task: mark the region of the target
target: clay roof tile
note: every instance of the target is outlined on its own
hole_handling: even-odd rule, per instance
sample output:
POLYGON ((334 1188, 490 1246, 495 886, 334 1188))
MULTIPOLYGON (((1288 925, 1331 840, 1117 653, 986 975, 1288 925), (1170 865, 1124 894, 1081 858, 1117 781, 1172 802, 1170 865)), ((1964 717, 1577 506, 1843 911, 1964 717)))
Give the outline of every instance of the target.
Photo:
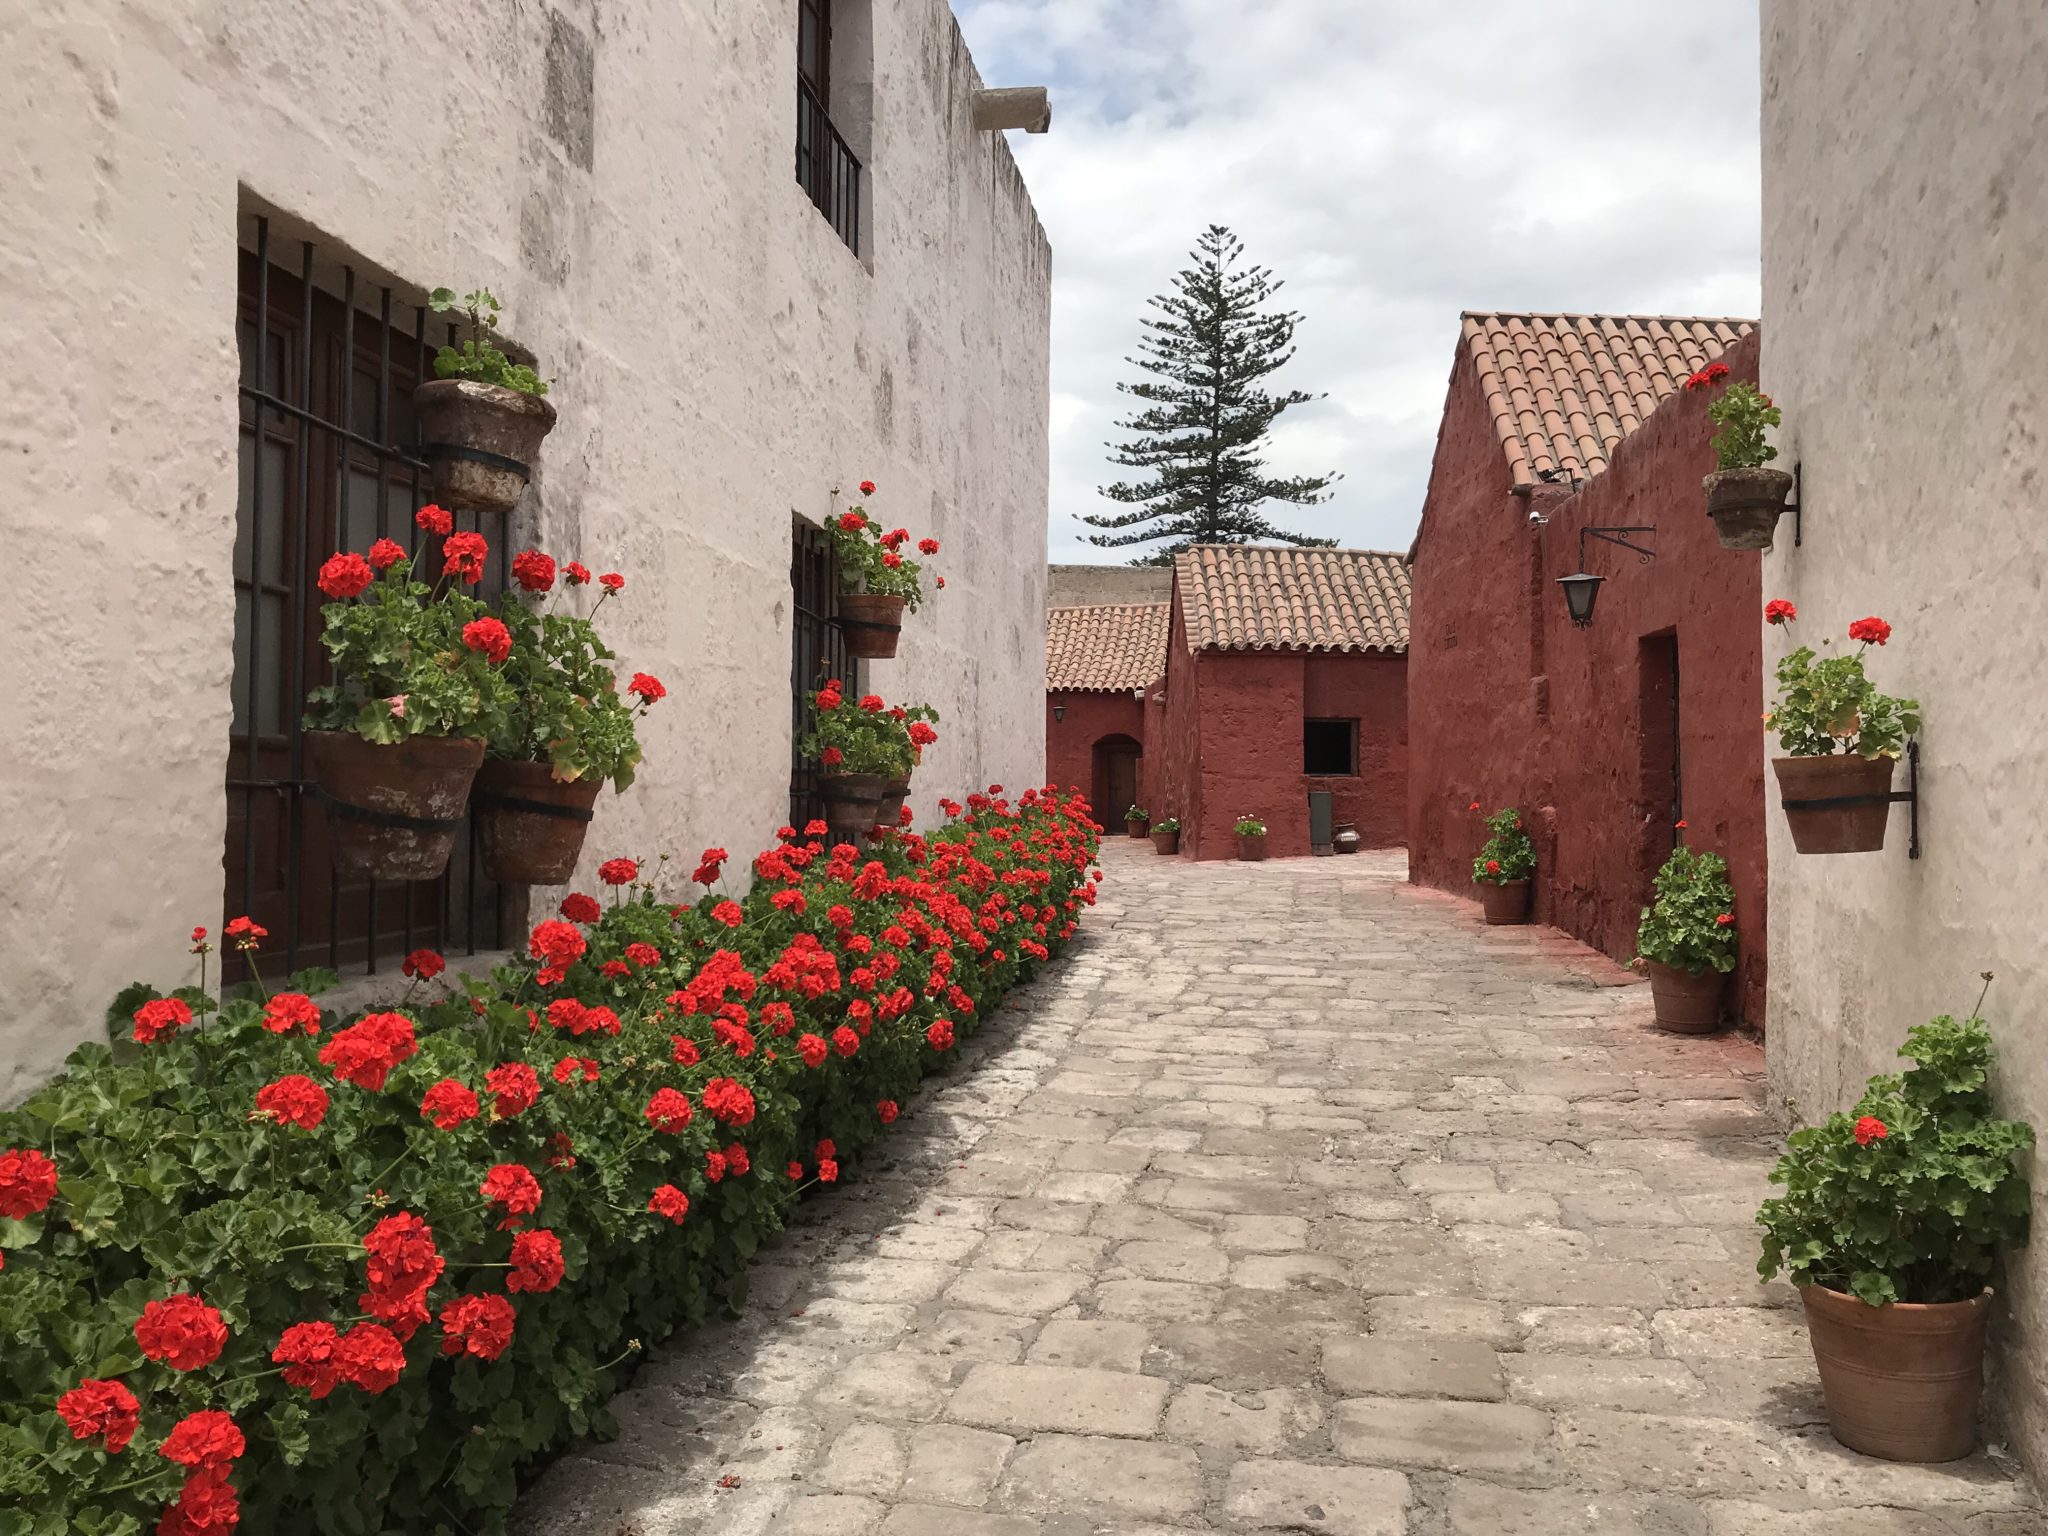
POLYGON ((1047 691, 1129 691, 1148 686, 1164 674, 1171 605, 1159 603, 1052 608, 1047 613, 1047 691))
POLYGON ((1306 649, 1340 651, 1406 651, 1409 633, 1409 572, 1403 556, 1375 551, 1231 545, 1194 547, 1177 558, 1177 572, 1189 649, 1306 649))

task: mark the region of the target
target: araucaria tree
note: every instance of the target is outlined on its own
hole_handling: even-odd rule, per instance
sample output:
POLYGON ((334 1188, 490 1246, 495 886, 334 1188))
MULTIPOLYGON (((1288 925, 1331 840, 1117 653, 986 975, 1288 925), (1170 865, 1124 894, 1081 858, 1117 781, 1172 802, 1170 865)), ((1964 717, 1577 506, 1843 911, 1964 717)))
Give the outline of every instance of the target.
POLYGON ((1175 277, 1172 291, 1149 300, 1161 317, 1145 317, 1139 356, 1126 359, 1155 377, 1117 386, 1147 405, 1117 427, 1133 436, 1114 450, 1113 462, 1147 473, 1145 478, 1100 488, 1104 496, 1132 507, 1124 513, 1084 516, 1083 522, 1108 532, 1088 536, 1098 548, 1169 542, 1132 563, 1165 564, 1190 545, 1266 541, 1326 547, 1334 542, 1277 529, 1259 513, 1267 501, 1313 506, 1329 499, 1327 488, 1341 476, 1275 478, 1267 474, 1261 450, 1273 422, 1290 407, 1319 398, 1299 391, 1271 393, 1263 383, 1294 355, 1293 337, 1301 315, 1265 307, 1282 286, 1266 267, 1239 266, 1244 244, 1226 228, 1212 224, 1197 241, 1192 266, 1175 277))

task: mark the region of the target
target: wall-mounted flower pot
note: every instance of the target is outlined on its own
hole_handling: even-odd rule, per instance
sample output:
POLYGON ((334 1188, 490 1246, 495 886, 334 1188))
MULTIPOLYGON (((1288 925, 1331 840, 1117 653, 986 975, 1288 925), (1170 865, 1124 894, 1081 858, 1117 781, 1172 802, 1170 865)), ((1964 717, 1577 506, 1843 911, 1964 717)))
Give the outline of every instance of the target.
POLYGON ((1719 1027, 1724 974, 1711 968, 1697 975, 1657 962, 1645 960, 1644 965, 1650 982, 1656 1026, 1665 1031, 1682 1034, 1710 1034, 1719 1027))
POLYGON ((1714 521, 1722 548, 1741 550, 1771 550, 1775 528, 1795 483, 1790 472, 1766 467, 1717 470, 1703 479, 1708 515, 1714 521))
POLYGON ((1149 819, 1143 818, 1126 818, 1126 824, 1127 836, 1134 840, 1142 840, 1149 836, 1149 819))
POLYGON ((1239 860, 1249 862, 1266 860, 1267 855, 1267 838, 1264 834, 1248 835, 1240 834, 1237 839, 1239 860))
POLYGON ((1479 889, 1485 923, 1492 926, 1519 925, 1528 922, 1531 901, 1530 881, 1525 878, 1503 882, 1479 882, 1479 889))
POLYGON ((437 379, 418 386, 413 396, 424 458, 429 464, 432 499, 445 505, 508 513, 523 494, 544 438, 556 423, 557 411, 544 397, 469 379, 437 379))
POLYGON ((1896 759, 1833 755, 1821 757, 1773 757, 1772 762, 1795 847, 1800 854, 1832 854, 1877 851, 1884 847, 1890 809, 1888 799, 1896 759))
POLYGON ((865 659, 887 659, 897 656, 906 598, 896 596, 850 593, 840 595, 838 620, 849 655, 865 659))
POLYGON ((374 744, 353 733, 314 731, 304 734, 317 800, 324 811, 331 861, 343 882, 432 880, 440 876, 447 865, 457 831, 464 825, 471 786, 483 759, 484 743, 473 739, 415 736, 395 744, 374 744))
POLYGON ((1966 1457, 1974 1449, 1986 1334, 1993 1292, 1987 1290, 1972 1300, 1941 1304, 1894 1303, 1872 1308, 1854 1296, 1814 1284, 1800 1289, 1832 1432, 1839 1442, 1865 1455, 1903 1462, 1946 1462, 1966 1457))
POLYGON ((858 838, 872 829, 878 822, 885 781, 881 774, 822 774, 817 781, 818 792, 825 805, 826 821, 831 833, 841 837, 858 838))
POLYGON ((1176 855, 1178 850, 1180 832, 1177 828, 1168 830, 1154 830, 1150 835, 1156 852, 1162 855, 1176 855))
POLYGON ((603 780, 558 781, 549 763, 490 759, 479 770, 470 800, 480 843, 482 869, 491 880, 503 885, 557 885, 572 879, 603 780))
POLYGON ((901 813, 911 787, 911 776, 906 774, 898 778, 889 779, 884 782, 883 793, 877 809, 877 824, 892 827, 900 826, 901 813))

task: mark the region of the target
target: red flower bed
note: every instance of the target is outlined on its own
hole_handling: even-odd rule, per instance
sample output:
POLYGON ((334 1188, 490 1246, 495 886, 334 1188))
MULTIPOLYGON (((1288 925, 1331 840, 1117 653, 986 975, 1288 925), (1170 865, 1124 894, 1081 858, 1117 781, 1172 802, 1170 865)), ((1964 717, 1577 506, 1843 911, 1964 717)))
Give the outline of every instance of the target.
MULTIPOLYGON (((113 1046, 82 1046, 63 1076, 0 1122, 0 1505, 35 1510, 35 1530, 401 1532, 500 1530, 522 1470, 576 1438, 609 1430, 605 1404, 642 1342, 744 1300, 746 1262, 804 1189, 837 1180, 1001 997, 1068 941, 1094 892, 1095 829, 1084 803, 1033 791, 1010 803, 993 789, 932 837, 893 833, 866 850, 790 829, 757 860, 746 897, 705 889, 694 905, 670 905, 639 884, 607 911, 573 896, 490 985, 415 1009, 337 1020, 305 1002, 334 978, 310 972, 217 1001, 202 988, 128 990, 109 1013, 113 1046)), ((697 880, 715 886, 724 852, 708 849, 697 880)))

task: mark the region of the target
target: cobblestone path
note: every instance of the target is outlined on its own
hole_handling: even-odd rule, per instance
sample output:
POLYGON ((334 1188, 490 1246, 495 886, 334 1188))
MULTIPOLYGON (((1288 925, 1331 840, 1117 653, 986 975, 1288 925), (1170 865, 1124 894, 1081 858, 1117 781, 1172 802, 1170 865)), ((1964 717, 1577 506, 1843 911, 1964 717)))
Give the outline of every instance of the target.
POLYGON ((685 1336, 656 1356, 617 1404, 621 1437, 559 1462, 521 1507, 520 1536, 1153 1536, 1266 1530, 1369 1536, 2023 1536, 2048 1527, 2008 1462, 1987 1455, 1945 1468, 1899 1467, 1850 1455, 1826 1434, 1796 1298, 1756 1282, 1750 1220, 1775 1152, 1755 1047, 1654 1034, 1645 990, 1605 960, 1545 929, 1484 930, 1472 904, 1405 886, 1398 855, 1191 867, 1122 840, 1105 850, 1106 898, 1085 941, 981 1035, 955 1075, 930 1088, 859 1182, 817 1202, 759 1262, 749 1316, 685 1336))

